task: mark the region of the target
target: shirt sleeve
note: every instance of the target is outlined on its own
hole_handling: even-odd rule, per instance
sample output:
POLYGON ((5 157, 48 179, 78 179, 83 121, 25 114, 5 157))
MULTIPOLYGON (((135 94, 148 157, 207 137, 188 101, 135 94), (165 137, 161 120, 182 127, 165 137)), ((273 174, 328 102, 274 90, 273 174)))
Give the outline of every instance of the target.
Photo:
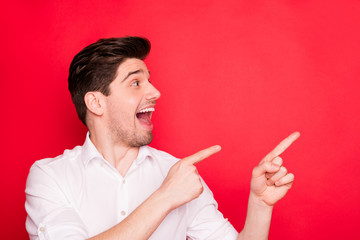
POLYGON ((188 227, 187 232, 188 239, 195 240, 236 240, 238 236, 238 233, 229 221, 223 217, 223 214, 217 209, 218 205, 213 196, 211 191, 203 180, 202 181, 204 188, 203 193, 196 199, 191 202, 188 206, 188 212, 190 216, 189 218, 190 220, 188 227))
POLYGON ((27 180, 25 194, 26 192, 26 198, 25 207, 27 212, 26 227, 31 240, 61 240, 66 239, 83 240, 87 238, 87 234, 86 229, 79 215, 66 198, 65 194, 61 190, 61 188, 54 177, 48 172, 35 163, 31 168, 27 180))

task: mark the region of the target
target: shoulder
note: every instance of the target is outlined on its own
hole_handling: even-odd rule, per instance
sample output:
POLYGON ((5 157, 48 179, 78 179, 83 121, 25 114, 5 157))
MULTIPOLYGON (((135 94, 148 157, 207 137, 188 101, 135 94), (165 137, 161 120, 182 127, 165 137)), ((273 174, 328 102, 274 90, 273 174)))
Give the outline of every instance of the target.
POLYGON ((49 184, 51 182, 56 185, 60 182, 62 178, 68 176, 69 171, 73 172, 74 171, 79 172, 79 168, 81 168, 81 159, 82 146, 77 146, 70 150, 68 149, 63 152, 63 154, 53 158, 47 158, 40 160, 36 161, 31 167, 27 178, 26 185, 26 191, 30 191, 34 188, 40 185, 49 184))
POLYGON ((56 171, 60 171, 68 165, 70 165, 77 164, 81 154, 82 150, 82 146, 77 146, 72 149, 68 149, 64 150, 63 154, 53 158, 47 158, 36 161, 32 166, 30 170, 30 172, 35 169, 41 169, 45 171, 52 171, 50 170, 56 171))

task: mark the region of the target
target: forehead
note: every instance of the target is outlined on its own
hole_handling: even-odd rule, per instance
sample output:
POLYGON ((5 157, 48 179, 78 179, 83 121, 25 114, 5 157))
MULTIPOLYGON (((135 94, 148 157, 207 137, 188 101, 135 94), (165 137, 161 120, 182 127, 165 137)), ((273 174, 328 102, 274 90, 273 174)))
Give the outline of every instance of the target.
POLYGON ((141 70, 145 73, 148 73, 148 70, 145 63, 141 59, 133 58, 128 58, 130 59, 126 59, 123 63, 122 62, 119 66, 117 70, 117 76, 121 78, 124 77, 126 77, 129 73, 141 70))

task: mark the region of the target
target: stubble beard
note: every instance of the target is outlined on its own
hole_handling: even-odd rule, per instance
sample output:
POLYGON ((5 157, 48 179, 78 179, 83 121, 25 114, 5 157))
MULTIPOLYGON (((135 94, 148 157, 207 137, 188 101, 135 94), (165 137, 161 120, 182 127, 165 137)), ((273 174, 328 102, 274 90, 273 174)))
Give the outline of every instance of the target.
POLYGON ((151 143, 153 139, 153 135, 152 131, 149 131, 145 133, 142 133, 133 129, 132 131, 128 131, 122 128, 124 127, 117 125, 118 126, 111 125, 110 132, 114 141, 114 142, 121 143, 130 147, 139 147, 147 145, 151 143))
POLYGON ((131 147, 139 147, 147 145, 151 143, 153 138, 153 136, 152 132, 150 132, 145 135, 140 136, 137 134, 135 132, 132 138, 128 138, 127 144, 131 147))

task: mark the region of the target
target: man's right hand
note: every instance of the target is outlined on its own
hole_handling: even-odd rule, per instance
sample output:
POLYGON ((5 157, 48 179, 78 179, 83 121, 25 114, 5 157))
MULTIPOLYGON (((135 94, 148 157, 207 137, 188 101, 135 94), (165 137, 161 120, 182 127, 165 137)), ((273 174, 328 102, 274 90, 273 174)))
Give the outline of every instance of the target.
POLYGON ((198 152, 193 155, 180 160, 171 167, 167 176, 158 190, 156 191, 139 206, 127 217, 121 222, 104 232, 90 239, 96 240, 109 239, 113 240, 126 239, 148 239, 158 227, 170 211, 198 197, 203 192, 203 187, 198 173, 194 165, 217 152, 221 150, 220 146, 214 146, 198 152))
POLYGON ((168 201, 167 201, 170 205, 170 209, 174 209, 200 196, 203 191, 203 187, 201 181, 200 176, 195 166, 195 164, 220 151, 222 147, 216 145, 200 151, 192 155, 187 157, 180 160, 170 168, 167 176, 159 189, 164 195, 168 201))

